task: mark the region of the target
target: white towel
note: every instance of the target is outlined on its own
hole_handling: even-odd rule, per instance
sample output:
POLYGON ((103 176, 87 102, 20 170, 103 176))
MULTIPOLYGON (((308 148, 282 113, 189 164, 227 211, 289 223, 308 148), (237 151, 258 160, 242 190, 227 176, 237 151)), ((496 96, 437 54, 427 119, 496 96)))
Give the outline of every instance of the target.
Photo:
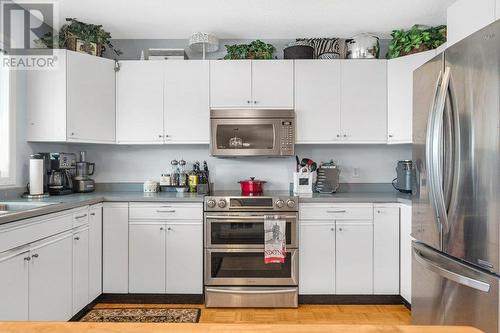
POLYGON ((264 216, 264 228, 265 232, 264 241, 265 241, 264 258, 265 264, 276 263, 284 263, 286 255, 286 220, 270 215, 272 216, 264 216))

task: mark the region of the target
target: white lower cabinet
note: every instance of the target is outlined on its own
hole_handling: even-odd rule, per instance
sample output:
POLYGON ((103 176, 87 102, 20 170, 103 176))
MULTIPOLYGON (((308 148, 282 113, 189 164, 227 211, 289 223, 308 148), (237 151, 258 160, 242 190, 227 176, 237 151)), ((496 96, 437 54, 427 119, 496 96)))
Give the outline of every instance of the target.
POLYGON ((165 266, 166 262, 165 257, 165 224, 157 222, 131 222, 129 228, 130 237, 129 262, 129 293, 165 293, 165 266))
POLYGON ((73 231, 73 306, 73 310, 72 315, 74 315, 84 308, 89 302, 89 229, 87 225, 82 228, 79 228, 73 231))
POLYGON ((400 219, 399 204, 387 204, 383 205, 374 205, 374 275, 373 279, 374 289, 374 294, 398 295, 400 291, 399 276, 399 250, 400 246, 399 237, 399 223, 400 219))
POLYGON ((129 282, 128 279, 128 266, 129 260, 128 256, 129 250, 129 235, 128 214, 129 210, 128 203, 105 203, 103 206, 103 293, 128 293, 129 282))
POLYGON ((72 232, 66 232, 32 244, 30 253, 29 282, 29 319, 35 321, 66 321, 72 317, 72 232))
POLYGON ((301 294, 335 294, 335 223, 332 221, 315 221, 301 220, 300 223, 299 239, 300 243, 299 248, 299 289, 301 294))
POLYGON ((203 223, 201 219, 200 221, 171 221, 167 223, 166 228, 166 293, 173 294, 203 294, 203 223))
POLYGON ((0 320, 7 321, 28 320, 29 298, 28 290, 29 268, 29 263, 31 259, 28 246, 3 253, 0 257, 0 320))
POLYGON ((89 207, 89 251, 88 255, 89 259, 89 302, 95 300, 98 296, 102 294, 102 204, 98 204, 89 207))
POLYGON ((336 271, 336 294, 357 294, 368 295, 373 293, 373 228, 372 221, 364 220, 336 221, 336 249, 335 253, 336 271))
POLYGON ((412 206, 409 204, 402 204, 400 208, 401 210, 400 222, 401 226, 400 236, 401 240, 400 253, 400 282, 401 280, 400 292, 401 296, 409 303, 411 303, 411 296, 412 274, 411 266, 412 262, 412 242, 413 238, 411 237, 412 219, 412 206))

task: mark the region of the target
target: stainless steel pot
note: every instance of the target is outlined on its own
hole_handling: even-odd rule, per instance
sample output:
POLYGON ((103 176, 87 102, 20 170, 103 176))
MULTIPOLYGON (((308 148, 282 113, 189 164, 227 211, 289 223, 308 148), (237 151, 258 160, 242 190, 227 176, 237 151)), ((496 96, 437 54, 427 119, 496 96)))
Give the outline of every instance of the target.
POLYGON ((378 58, 380 49, 379 41, 378 37, 372 34, 368 33, 363 33, 355 36, 351 39, 347 40, 347 58, 352 59, 371 59, 378 58))

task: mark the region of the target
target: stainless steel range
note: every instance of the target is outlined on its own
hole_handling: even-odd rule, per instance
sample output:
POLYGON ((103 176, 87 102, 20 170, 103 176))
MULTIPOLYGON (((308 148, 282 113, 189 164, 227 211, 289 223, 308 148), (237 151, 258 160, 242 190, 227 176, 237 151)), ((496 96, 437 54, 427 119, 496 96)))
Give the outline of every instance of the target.
POLYGON ((298 301, 298 199, 286 193, 273 193, 256 196, 241 196, 240 192, 233 195, 229 193, 205 197, 205 303, 207 307, 297 307, 298 301), (264 218, 270 215, 286 221, 286 240, 287 254, 284 263, 264 264, 264 218))

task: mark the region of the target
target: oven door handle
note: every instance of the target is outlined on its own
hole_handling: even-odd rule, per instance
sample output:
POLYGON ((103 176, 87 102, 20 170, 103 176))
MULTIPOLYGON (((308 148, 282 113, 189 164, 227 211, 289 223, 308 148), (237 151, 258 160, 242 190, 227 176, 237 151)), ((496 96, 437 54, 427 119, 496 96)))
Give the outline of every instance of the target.
POLYGON ((294 293, 298 290, 295 288, 285 289, 263 290, 238 290, 228 289, 210 288, 206 288, 206 292, 220 293, 239 294, 277 294, 290 293, 294 293))
MULTIPOLYGON (((227 216, 223 215, 219 216, 210 215, 205 217, 207 218, 205 219, 211 219, 230 220, 264 220, 266 216, 227 216)), ((291 215, 267 215, 269 216, 273 216, 275 220, 276 219, 284 219, 288 220, 297 218, 297 216, 291 215)), ((218 221, 209 221, 212 222, 220 222, 218 221)))

